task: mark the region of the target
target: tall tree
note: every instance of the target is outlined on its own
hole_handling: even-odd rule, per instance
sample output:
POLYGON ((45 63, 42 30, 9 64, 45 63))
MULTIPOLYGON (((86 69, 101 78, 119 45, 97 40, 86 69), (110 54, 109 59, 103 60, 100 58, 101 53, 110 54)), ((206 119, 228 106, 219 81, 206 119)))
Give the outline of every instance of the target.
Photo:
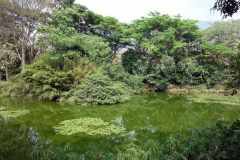
POLYGON ((84 6, 74 4, 74 5, 69 8, 63 9, 56 9, 53 15, 50 16, 48 23, 48 25, 43 25, 38 27, 38 31, 41 35, 38 39, 48 47, 48 51, 51 55, 66 56, 71 58, 75 55, 88 57, 90 60, 95 61, 99 64, 109 60, 108 54, 110 53, 109 43, 106 42, 104 38, 94 35, 88 30, 91 26, 84 26, 81 31, 78 27, 82 20, 82 14, 84 14, 86 9, 84 6))
POLYGON ((131 41, 130 36, 126 31, 129 27, 130 26, 125 23, 120 23, 116 18, 112 17, 102 17, 102 18, 99 24, 94 25, 90 28, 94 28, 94 34, 95 34, 104 38, 105 38, 112 50, 110 54, 108 55, 111 60, 113 60, 120 51, 128 45, 129 45, 131 41))
MULTIPOLYGON (((33 60, 34 58, 34 53, 33 53, 35 45, 34 42, 36 41, 37 35, 36 29, 37 25, 42 24, 46 21, 46 17, 48 17, 49 13, 48 1, 46 0, 0 0, 0 20, 2 24, 1 27, 1 33, 7 34, 12 37, 13 42, 15 45, 15 51, 17 55, 21 62, 22 71, 24 71, 24 69, 26 62, 26 55, 29 54, 30 64, 33 60), (30 52, 27 53, 27 47, 30 46, 30 52)), ((38 52, 40 52, 40 48, 39 47, 38 52)))
POLYGON ((17 57, 17 56, 14 50, 14 46, 13 44, 5 43, 1 43, 0 46, 0 66, 4 66, 5 71, 6 75, 6 80, 9 81, 9 78, 11 74, 11 67, 12 67, 14 62, 16 61, 17 57))
POLYGON ((222 65, 226 64, 230 66, 234 57, 236 56, 237 52, 237 47, 240 43, 240 31, 239 33, 240 27, 240 23, 239 21, 231 20, 232 21, 222 22, 215 22, 208 28, 203 31, 203 38, 202 36, 203 41, 200 47, 203 49, 205 54, 209 56, 209 57, 218 61, 220 61, 223 63, 218 63, 222 65))
POLYGON ((176 63, 185 55, 192 51, 191 50, 192 45, 199 37, 198 25, 194 24, 198 21, 190 20, 182 20, 180 16, 178 15, 174 17, 164 14, 162 15, 158 12, 151 12, 147 18, 143 17, 140 19, 136 20, 131 24, 131 28, 132 36, 136 50, 143 50, 149 53, 148 55, 152 62, 152 65, 155 66, 159 63, 163 55, 170 55, 175 57, 175 61, 176 63))

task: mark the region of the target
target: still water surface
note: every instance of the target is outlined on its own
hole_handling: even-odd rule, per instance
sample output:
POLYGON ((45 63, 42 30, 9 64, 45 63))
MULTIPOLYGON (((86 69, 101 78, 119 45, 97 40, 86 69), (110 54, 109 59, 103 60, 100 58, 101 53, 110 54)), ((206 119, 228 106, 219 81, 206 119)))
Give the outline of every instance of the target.
POLYGON ((154 92, 136 95, 132 95, 132 99, 128 102, 114 105, 86 106, 82 106, 72 103, 61 103, 57 102, 40 100, 33 98, 0 98, 0 106, 8 107, 8 110, 12 110, 27 109, 31 111, 30 113, 16 118, 0 118, 0 159, 28 159, 29 154, 33 148, 37 146, 47 149, 53 149, 57 147, 61 147, 68 143, 74 148, 74 152, 81 153, 85 152, 90 145, 97 146, 98 152, 105 152, 116 146, 121 147, 133 140, 142 140, 157 139, 162 140, 166 139, 169 135, 179 133, 185 135, 189 128, 203 126, 212 123, 213 119, 223 119, 233 121, 240 117, 240 106, 228 105, 224 105, 217 103, 198 103, 186 99, 187 94, 157 93, 154 92), (113 120, 117 120, 117 125, 126 128, 126 132, 117 135, 103 136, 99 135, 91 136, 81 133, 68 136, 59 135, 55 133, 52 127, 57 125, 64 120, 77 119, 83 117, 101 118, 106 122, 113 120))

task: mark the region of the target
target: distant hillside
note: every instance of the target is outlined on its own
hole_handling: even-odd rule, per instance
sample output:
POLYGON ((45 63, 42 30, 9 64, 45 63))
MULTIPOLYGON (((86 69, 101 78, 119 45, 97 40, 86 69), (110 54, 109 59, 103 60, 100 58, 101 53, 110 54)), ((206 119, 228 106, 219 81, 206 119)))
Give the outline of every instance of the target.
POLYGON ((211 25, 207 23, 213 23, 217 21, 200 21, 196 24, 199 25, 200 28, 204 30, 205 29, 211 26, 211 25))

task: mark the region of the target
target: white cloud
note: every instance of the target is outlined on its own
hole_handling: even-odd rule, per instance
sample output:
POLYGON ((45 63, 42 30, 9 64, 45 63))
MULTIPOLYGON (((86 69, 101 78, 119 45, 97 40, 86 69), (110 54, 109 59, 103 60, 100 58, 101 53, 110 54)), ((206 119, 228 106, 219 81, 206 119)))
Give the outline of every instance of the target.
MULTIPOLYGON (((146 0, 90 0, 75 0, 75 3, 78 3, 84 5, 91 10, 96 13, 100 14, 104 16, 111 16, 117 18, 121 22, 130 22, 143 16, 147 16, 151 11, 158 11, 162 14, 168 14, 172 16, 179 14, 185 19, 201 20, 208 21, 213 21, 217 20, 221 21, 222 17, 219 12, 211 12, 210 9, 214 4, 215 0, 146 0)), ((234 19, 240 19, 240 14, 238 13, 233 16, 234 19)))

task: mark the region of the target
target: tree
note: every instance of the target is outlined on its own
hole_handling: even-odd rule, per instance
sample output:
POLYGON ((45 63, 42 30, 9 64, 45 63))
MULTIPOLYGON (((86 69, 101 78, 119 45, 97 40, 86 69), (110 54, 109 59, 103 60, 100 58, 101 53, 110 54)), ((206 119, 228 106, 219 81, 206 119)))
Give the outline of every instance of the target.
POLYGON ((129 34, 126 33, 126 29, 130 28, 129 27, 126 23, 120 23, 116 18, 112 17, 102 17, 102 18, 99 24, 95 25, 94 24, 91 28, 95 29, 94 34, 95 34, 104 38, 105 38, 112 50, 110 54, 108 55, 111 60, 112 61, 116 56, 120 50, 130 44, 131 40, 129 37, 129 34))
MULTIPOLYGON (((49 14, 48 12, 49 6, 48 8, 47 0, 0 0, 0 20, 2 24, 1 25, 1 34, 4 34, 10 36, 14 44, 16 53, 21 62, 22 71, 23 73, 26 62, 27 47, 30 46, 30 50, 29 55, 30 62, 31 64, 34 58, 34 53, 33 53, 35 45, 34 43, 36 40, 37 36, 36 29, 37 25, 42 24, 46 21, 46 16, 47 18, 49 14)), ((40 48, 38 48, 38 53, 40 52, 40 48)))
MULTIPOLYGON (((223 14, 223 18, 225 18, 229 16, 232 17, 233 14, 238 12, 237 11, 240 9, 240 1, 238 0, 216 0, 214 7, 212 8, 213 12, 215 10, 222 12, 220 13, 223 14)), ((231 76, 231 80, 228 82, 228 86, 229 88, 233 88, 233 94, 235 91, 235 89, 238 89, 240 85, 240 77, 239 73, 240 67, 240 60, 239 62, 240 56, 238 52, 238 55, 235 57, 233 62, 234 66, 232 70, 231 76)), ((238 49, 239 51, 239 46, 238 49)))
POLYGON ((230 75, 231 77, 227 84, 227 88, 228 87, 230 88, 234 90, 233 91, 232 95, 237 92, 235 91, 238 89, 240 89, 240 51, 237 56, 234 58, 233 62, 234 66, 231 71, 231 75, 230 75))
POLYGON ((168 55, 175 56, 175 61, 178 61, 182 58, 178 55, 184 56, 182 55, 189 53, 191 48, 191 44, 193 44, 195 40, 199 37, 198 27, 195 23, 198 21, 190 20, 182 20, 180 15, 172 17, 168 15, 164 14, 162 15, 158 12, 152 12, 149 14, 149 18, 143 17, 141 19, 135 20, 131 26, 132 37, 134 40, 135 49, 140 50, 144 50, 148 52, 153 65, 156 66, 159 62, 163 54, 164 55, 168 55))
POLYGON ((47 46, 48 48, 47 52, 54 56, 65 56, 71 59, 76 55, 82 57, 88 57, 92 61, 94 61, 99 64, 106 62, 110 59, 108 55, 110 52, 109 43, 103 38, 95 35, 83 34, 86 32, 75 29, 79 25, 75 23, 77 19, 81 21, 81 14, 86 8, 80 5, 74 5, 70 8, 62 9, 56 9, 54 14, 50 16, 48 23, 50 25, 43 25, 38 27, 38 31, 40 34, 38 43, 47 46), (82 10, 83 11, 79 11, 79 9, 82 10))
POLYGON ((50 5, 54 8, 59 8, 57 9, 64 8, 62 9, 69 7, 70 7, 74 4, 75 0, 51 0, 52 4, 50 5))
POLYGON ((4 66, 6 75, 6 80, 9 81, 9 78, 11 74, 11 68, 14 62, 17 58, 17 56, 14 50, 14 46, 13 44, 5 43, 4 44, 0 44, 0 66, 4 66))
POLYGON ((225 18, 229 16, 232 17, 233 14, 237 13, 237 12, 240 8, 240 1, 238 0, 216 0, 216 1, 213 8, 210 9, 214 11, 216 11, 214 10, 220 11, 221 14, 223 14, 223 18, 225 18))

